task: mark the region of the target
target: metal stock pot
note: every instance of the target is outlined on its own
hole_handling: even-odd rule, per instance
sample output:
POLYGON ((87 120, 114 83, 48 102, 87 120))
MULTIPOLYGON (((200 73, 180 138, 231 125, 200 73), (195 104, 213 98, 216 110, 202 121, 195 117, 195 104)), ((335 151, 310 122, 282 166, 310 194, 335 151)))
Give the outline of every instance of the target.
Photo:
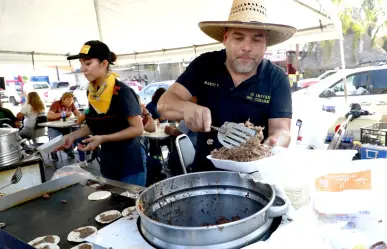
POLYGON ((20 137, 18 133, 19 129, 9 128, 0 128, 0 167, 9 165, 18 162, 22 159, 22 156, 20 144, 20 137))
POLYGON ((245 174, 221 171, 222 172, 207 172, 182 175, 159 182, 142 192, 136 202, 136 207, 141 217, 140 228, 142 234, 158 248, 241 248, 249 240, 255 240, 266 232, 268 221, 275 217, 285 214, 287 210, 287 202, 278 207, 273 205, 276 198, 274 188, 270 185, 248 179, 245 174), (229 223, 221 224, 224 220, 230 221, 229 223))

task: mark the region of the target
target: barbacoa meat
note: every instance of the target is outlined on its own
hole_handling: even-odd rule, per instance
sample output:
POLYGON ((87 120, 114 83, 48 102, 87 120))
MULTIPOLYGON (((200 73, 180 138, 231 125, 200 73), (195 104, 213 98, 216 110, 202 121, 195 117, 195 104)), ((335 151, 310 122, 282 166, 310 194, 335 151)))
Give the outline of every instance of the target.
POLYGON ((255 126, 252 122, 246 121, 245 126, 252 129, 256 131, 256 135, 253 137, 247 140, 247 142, 239 146, 235 146, 231 148, 221 147, 223 148, 213 150, 211 153, 211 157, 216 159, 236 161, 237 162, 248 162, 257 160, 265 158, 271 156, 271 151, 272 147, 268 145, 262 143, 264 137, 263 133, 264 127, 255 126))

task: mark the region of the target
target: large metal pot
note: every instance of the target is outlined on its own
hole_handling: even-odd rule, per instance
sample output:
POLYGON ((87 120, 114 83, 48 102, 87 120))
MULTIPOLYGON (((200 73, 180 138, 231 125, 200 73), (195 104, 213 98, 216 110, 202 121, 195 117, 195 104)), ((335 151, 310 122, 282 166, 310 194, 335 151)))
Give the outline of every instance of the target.
POLYGON ((234 172, 216 171, 182 175, 159 182, 142 192, 136 202, 136 207, 141 217, 140 229, 145 237, 159 248, 241 248, 243 244, 247 243, 266 232, 268 220, 273 217, 283 215, 287 210, 287 203, 282 203, 282 206, 272 206, 276 198, 274 188, 270 185, 248 179, 246 175, 234 172), (218 220, 224 218, 232 221, 232 217, 241 219, 226 224, 216 225, 218 220), (239 238, 248 238, 243 241, 239 238))
POLYGON ((3 166, 7 166, 14 163, 19 162, 22 158, 22 156, 20 144, 20 137, 18 133, 18 129, 10 128, 0 128, 0 167, 3 166))

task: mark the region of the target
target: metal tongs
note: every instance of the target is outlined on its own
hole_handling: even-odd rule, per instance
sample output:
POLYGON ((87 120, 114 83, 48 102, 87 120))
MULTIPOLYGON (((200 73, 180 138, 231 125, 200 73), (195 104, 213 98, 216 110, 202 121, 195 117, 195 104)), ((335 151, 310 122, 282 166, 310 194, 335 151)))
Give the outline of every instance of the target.
POLYGON ((235 146, 239 146, 244 143, 246 143, 248 139, 253 137, 256 135, 256 131, 252 129, 248 128, 243 124, 234 123, 230 122, 226 122, 219 128, 220 127, 211 126, 211 128, 217 131, 218 131, 218 139, 219 141, 223 146, 227 148, 231 148, 235 146))

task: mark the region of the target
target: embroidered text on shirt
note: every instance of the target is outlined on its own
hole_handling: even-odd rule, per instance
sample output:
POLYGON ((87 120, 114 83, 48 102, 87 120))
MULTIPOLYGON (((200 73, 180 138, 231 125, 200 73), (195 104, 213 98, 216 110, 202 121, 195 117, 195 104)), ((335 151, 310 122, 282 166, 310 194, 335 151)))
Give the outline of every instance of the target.
POLYGON ((271 96, 267 95, 260 94, 250 93, 250 95, 246 96, 246 100, 247 98, 248 100, 260 103, 264 103, 269 104, 271 99, 271 96))
POLYGON ((204 81, 204 84, 212 87, 219 87, 219 84, 207 81, 204 81))

